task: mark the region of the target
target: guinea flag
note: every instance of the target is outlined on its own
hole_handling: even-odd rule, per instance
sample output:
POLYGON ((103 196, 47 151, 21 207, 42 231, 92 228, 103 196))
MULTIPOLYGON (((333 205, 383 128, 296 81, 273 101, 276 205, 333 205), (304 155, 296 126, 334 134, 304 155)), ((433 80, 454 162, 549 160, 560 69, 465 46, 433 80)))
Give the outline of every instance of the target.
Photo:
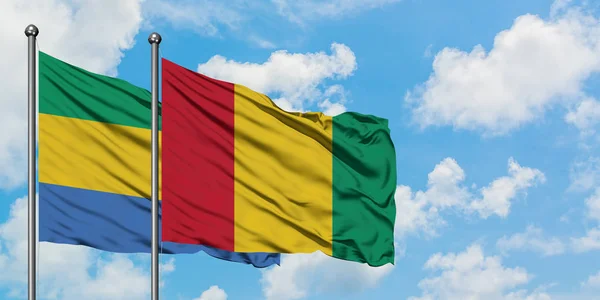
POLYGON ((379 266, 394 262, 394 241, 396 170, 395 151, 386 119, 357 113, 345 113, 332 117, 319 112, 294 113, 281 110, 266 96, 244 86, 214 79, 182 67, 166 59, 162 59, 162 234, 163 241, 191 244, 200 244, 235 252, 308 253, 319 251, 336 258, 379 266))

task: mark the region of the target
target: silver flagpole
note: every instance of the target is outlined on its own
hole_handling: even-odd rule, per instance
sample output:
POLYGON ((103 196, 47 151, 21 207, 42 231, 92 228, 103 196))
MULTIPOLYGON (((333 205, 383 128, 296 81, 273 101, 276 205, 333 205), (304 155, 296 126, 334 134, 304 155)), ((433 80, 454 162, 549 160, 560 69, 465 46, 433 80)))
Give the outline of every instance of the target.
POLYGON ((151 268, 151 275, 152 279, 151 288, 151 300, 159 300, 159 272, 158 249, 158 241, 159 237, 158 232, 158 183, 159 185, 158 176, 159 151, 158 146, 158 59, 158 51, 159 45, 162 39, 158 33, 151 33, 148 40, 151 45, 151 83, 152 101, 151 105, 152 115, 151 141, 152 157, 152 172, 151 176, 152 182, 151 198, 152 204, 152 217, 151 268))
POLYGON ((36 106, 36 38, 39 32, 38 28, 33 24, 26 26, 25 33, 28 39, 28 300, 36 300, 36 247, 37 239, 36 232, 37 226, 36 217, 37 213, 36 200, 36 106))

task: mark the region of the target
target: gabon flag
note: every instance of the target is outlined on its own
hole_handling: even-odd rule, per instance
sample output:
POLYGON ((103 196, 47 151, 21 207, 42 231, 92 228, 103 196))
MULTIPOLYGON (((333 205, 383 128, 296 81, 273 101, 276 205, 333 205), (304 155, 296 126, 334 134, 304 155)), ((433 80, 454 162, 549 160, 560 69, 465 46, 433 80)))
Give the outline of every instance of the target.
POLYGON ((396 212, 394 197, 396 186, 396 160, 387 120, 374 116, 348 112, 332 117, 317 112, 295 113, 282 110, 266 96, 241 85, 214 79, 187 69, 163 58, 162 63, 162 206, 162 241, 190 244, 200 244, 235 252, 309 253, 319 251, 336 258, 379 266, 394 262, 394 228, 396 212))

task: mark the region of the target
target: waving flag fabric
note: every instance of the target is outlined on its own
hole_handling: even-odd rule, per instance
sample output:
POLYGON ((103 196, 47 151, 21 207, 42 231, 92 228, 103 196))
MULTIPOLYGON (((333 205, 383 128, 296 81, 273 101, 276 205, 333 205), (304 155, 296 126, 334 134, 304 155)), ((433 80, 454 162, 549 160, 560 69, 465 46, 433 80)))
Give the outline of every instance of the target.
POLYGON ((251 252, 306 253, 320 251, 336 258, 378 266, 394 262, 394 240, 396 169, 395 151, 386 119, 355 113, 346 113, 333 117, 318 113, 290 113, 279 108, 266 96, 243 86, 214 79, 184 68, 168 60, 162 59, 163 139, 163 241, 202 244, 230 251, 251 252))
MULTIPOLYGON (((151 238, 151 203, 150 199, 151 179, 151 95, 148 91, 122 80, 92 73, 40 52, 39 60, 39 236, 41 241, 90 246, 101 250, 125 253, 150 252, 151 238)), ((264 267, 279 263, 279 253, 236 253, 204 246, 166 242, 161 244, 163 253, 192 253, 203 251, 217 258, 264 267)))

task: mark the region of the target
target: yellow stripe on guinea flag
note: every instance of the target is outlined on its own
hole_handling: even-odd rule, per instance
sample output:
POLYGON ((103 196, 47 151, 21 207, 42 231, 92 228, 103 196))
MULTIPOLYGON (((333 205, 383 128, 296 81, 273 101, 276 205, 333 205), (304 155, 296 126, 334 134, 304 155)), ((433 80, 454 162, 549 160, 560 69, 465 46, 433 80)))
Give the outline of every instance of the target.
MULTIPOLYGON (((39 182, 97 191, 149 198, 151 190, 151 133, 149 129, 112 124, 73 118, 52 115, 41 113, 39 117, 39 182)), ((161 145, 162 135, 159 131, 159 150, 161 145)), ((162 191, 159 183, 159 198, 162 191)), ((163 180, 159 174, 159 181, 163 180)))
POLYGON ((240 85, 235 85, 234 114, 234 130, 235 160, 234 164, 235 214, 235 251, 244 252, 309 253, 319 250, 328 255, 332 254, 332 142, 332 118, 319 113, 303 114, 304 118, 298 118, 277 108, 269 98, 240 85))

